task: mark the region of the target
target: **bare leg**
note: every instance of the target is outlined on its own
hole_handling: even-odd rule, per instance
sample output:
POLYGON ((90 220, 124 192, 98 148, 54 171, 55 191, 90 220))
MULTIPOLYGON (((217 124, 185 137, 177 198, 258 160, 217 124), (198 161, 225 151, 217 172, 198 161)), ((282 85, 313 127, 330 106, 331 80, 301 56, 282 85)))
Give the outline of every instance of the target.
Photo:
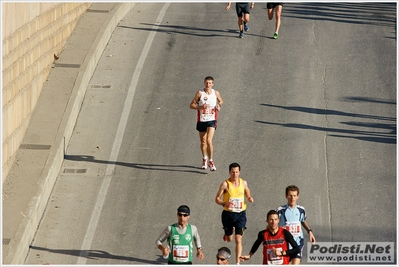
POLYGON ((244 19, 245 23, 248 23, 250 20, 250 14, 246 13, 248 14, 244 14, 244 19))
POLYGON ((295 265, 299 265, 301 260, 299 259, 301 258, 294 258, 291 260, 291 264, 295 265))
POLYGON ((206 138, 206 143, 207 149, 206 151, 208 155, 209 159, 213 159, 213 139, 215 131, 215 128, 211 127, 207 127, 206 138))
POLYGON ((277 5, 276 8, 276 28, 275 32, 279 33, 278 32, 281 24, 281 19, 282 7, 281 5, 277 5))
POLYGON ((207 155, 207 149, 208 151, 207 144, 207 132, 199 132, 200 142, 200 147, 202 154, 202 155, 204 159, 207 155))
POLYGON ((273 19, 273 13, 274 9, 268 9, 268 19, 271 20, 273 19))
POLYGON ((242 17, 238 17, 238 21, 239 31, 242 32, 243 32, 243 28, 242 21, 243 17, 241 16, 242 17))
POLYGON ((240 261, 239 257, 241 256, 242 252, 242 235, 235 234, 237 235, 235 235, 236 251, 236 263, 240 263, 240 261))

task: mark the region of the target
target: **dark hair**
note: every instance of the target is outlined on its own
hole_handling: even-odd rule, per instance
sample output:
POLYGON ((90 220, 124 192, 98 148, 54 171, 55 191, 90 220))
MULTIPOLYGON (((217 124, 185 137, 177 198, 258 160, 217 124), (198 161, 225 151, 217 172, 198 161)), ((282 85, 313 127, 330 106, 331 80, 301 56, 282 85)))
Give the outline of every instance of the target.
POLYGON ((218 253, 220 251, 224 251, 231 255, 231 252, 229 248, 226 247, 222 247, 218 249, 218 253))
POLYGON ((289 191, 296 191, 299 196, 299 188, 295 185, 290 185, 286 187, 286 191, 285 192, 287 197, 289 191))
POLYGON ((277 211, 273 210, 270 210, 267 214, 267 220, 268 220, 270 215, 276 214, 278 216, 279 215, 277 211))
POLYGON ((204 83, 206 80, 210 80, 214 81, 214 78, 210 76, 206 76, 204 80, 204 83))
POLYGON ((238 167, 240 171, 240 165, 237 163, 231 163, 229 166, 229 170, 230 172, 232 168, 238 167))

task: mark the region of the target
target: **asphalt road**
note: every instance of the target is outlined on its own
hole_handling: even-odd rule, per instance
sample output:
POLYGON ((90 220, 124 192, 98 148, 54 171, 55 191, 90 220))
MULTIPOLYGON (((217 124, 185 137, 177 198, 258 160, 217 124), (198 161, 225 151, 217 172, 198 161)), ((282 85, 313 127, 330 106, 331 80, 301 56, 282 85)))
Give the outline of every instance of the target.
MULTIPOLYGON (((250 28, 243 39, 238 38, 235 9, 224 11, 225 3, 140 3, 123 19, 115 30, 92 78, 72 137, 67 149, 65 160, 25 264, 166 264, 154 242, 166 226, 176 222, 176 208, 184 203, 192 209, 190 222, 198 227, 205 254, 204 261, 194 260, 195 264, 214 264, 216 249, 227 244, 222 241, 221 207, 213 203, 219 185, 228 175, 228 165, 236 161, 242 166, 241 177, 247 180, 255 201, 247 205, 248 224, 244 237, 243 252, 248 253, 259 232, 264 229, 267 211, 285 203, 284 189, 287 185, 296 184, 300 189, 299 204, 305 206, 309 223, 318 242, 396 242, 396 70, 396 4, 350 3, 287 3, 283 8, 282 24, 277 41, 273 39, 274 22, 268 21, 265 3, 256 3, 251 15, 250 28), (201 159, 198 134, 195 129, 196 111, 189 109, 189 103, 207 75, 215 77, 214 89, 219 90, 224 101, 214 141, 217 172, 200 169, 201 159)), ((261 264, 260 248, 253 258, 244 264, 261 264)))

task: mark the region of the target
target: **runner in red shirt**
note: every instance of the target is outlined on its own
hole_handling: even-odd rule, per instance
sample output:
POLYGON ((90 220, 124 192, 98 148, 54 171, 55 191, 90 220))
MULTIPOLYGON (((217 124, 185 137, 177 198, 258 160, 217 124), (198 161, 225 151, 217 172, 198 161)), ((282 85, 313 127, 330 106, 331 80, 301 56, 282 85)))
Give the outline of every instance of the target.
POLYGON ((266 229, 258 233, 258 238, 254 243, 248 255, 244 255, 240 257, 241 261, 249 260, 251 256, 255 253, 260 245, 263 244, 263 264, 283 265, 282 264, 288 265, 290 261, 290 256, 299 252, 300 250, 298 245, 295 241, 291 233, 278 225, 279 223, 279 217, 278 213, 274 210, 270 210, 267 214, 267 222, 268 224, 266 229), (288 249, 289 245, 290 243, 293 249, 288 249))

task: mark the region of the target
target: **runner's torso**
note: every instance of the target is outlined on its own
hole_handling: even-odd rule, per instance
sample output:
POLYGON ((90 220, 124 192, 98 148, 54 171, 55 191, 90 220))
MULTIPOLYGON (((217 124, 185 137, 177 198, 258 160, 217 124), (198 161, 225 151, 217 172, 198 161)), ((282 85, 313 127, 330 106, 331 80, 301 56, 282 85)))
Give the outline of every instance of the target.
POLYGON ((245 191, 242 180, 241 178, 238 178, 239 184, 237 187, 233 186, 232 182, 228 178, 226 181, 228 186, 228 190, 223 196, 223 200, 226 204, 227 202, 231 202, 235 203, 233 208, 224 207, 224 210, 232 212, 241 212, 245 210, 246 210, 246 204, 244 200, 245 195, 245 191))
POLYGON ((177 263, 192 262, 192 238, 193 240, 191 225, 189 224, 188 223, 185 233, 181 234, 178 232, 175 225, 171 225, 171 235, 170 240, 171 252, 169 255, 169 260, 170 262, 177 263))
POLYGON ((198 121, 203 122, 217 120, 217 110, 216 112, 217 99, 216 94, 214 89, 211 89, 211 94, 207 94, 202 88, 201 92, 201 96, 200 99, 198 103, 199 106, 206 104, 208 105, 207 109, 203 110, 198 110, 198 121))
POLYGON ((278 265, 285 264, 289 264, 289 260, 290 260, 289 256, 276 256, 273 252, 273 248, 275 248, 280 251, 287 251, 288 249, 288 245, 284 237, 284 229, 280 226, 278 232, 274 235, 272 235, 270 231, 266 230, 264 234, 263 251, 263 264, 278 265))

